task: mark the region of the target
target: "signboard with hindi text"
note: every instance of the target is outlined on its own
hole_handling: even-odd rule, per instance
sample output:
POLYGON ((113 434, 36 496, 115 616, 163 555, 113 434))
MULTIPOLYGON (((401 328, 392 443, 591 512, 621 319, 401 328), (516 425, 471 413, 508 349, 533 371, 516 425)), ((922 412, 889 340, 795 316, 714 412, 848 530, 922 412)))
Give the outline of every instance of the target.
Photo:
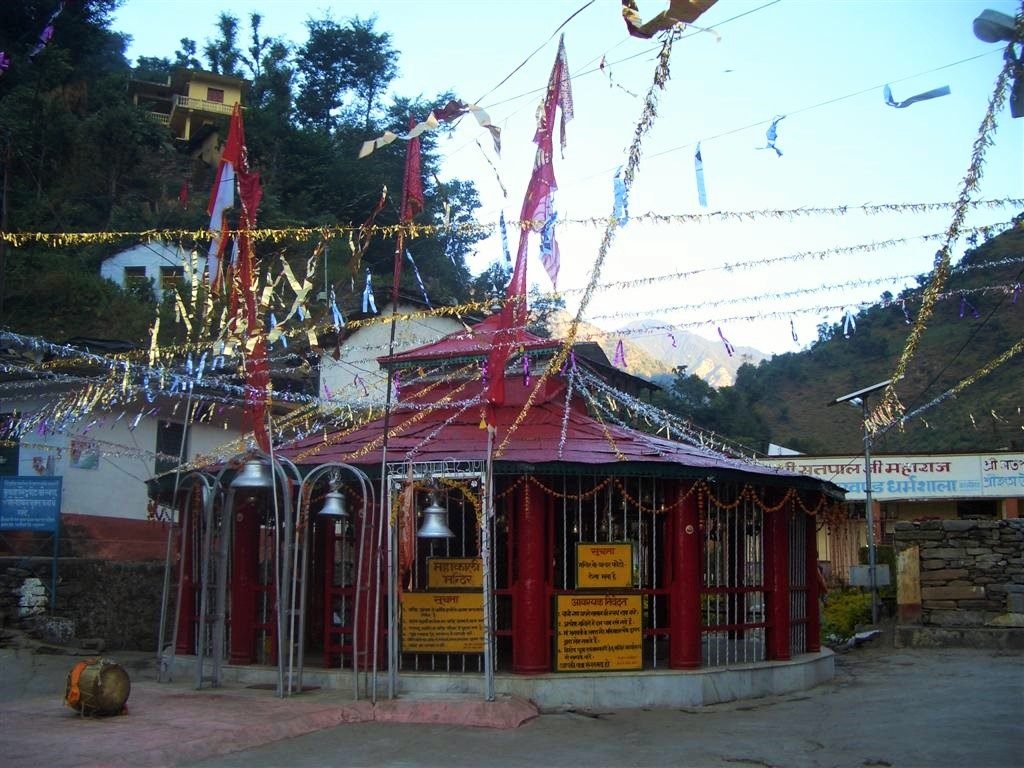
POLYGON ((432 557, 427 559, 427 589, 446 589, 471 588, 482 589, 483 584, 482 563, 481 558, 450 558, 432 557))
POLYGON ((483 592, 406 592, 402 594, 401 639, 403 653, 482 653, 484 645, 483 612, 483 592))
MULTIPOLYGON (((985 454, 871 455, 871 489, 873 501, 1024 497, 1024 453, 1002 452, 985 454)), ((763 462, 778 468, 830 481, 847 489, 846 501, 864 501, 866 484, 863 455, 820 457, 798 456, 768 457, 763 462)))
POLYGON ((0 478, 0 530, 55 532, 59 530, 62 481, 61 477, 8 476, 0 478))
POLYGON ((603 589, 633 586, 632 557, 632 543, 577 543, 577 577, 576 586, 580 589, 603 589))
POLYGON ((556 601, 556 671, 602 671, 642 669, 642 629, 643 623, 642 596, 637 594, 560 594, 556 601))

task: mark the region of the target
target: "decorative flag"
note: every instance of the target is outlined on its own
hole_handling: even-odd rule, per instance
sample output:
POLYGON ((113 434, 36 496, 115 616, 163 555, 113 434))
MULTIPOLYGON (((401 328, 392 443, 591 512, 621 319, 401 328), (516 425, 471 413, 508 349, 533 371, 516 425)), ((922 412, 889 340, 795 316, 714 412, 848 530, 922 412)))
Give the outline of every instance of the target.
POLYGON ((626 357, 625 359, 623 340, 618 340, 614 355, 613 364, 617 367, 623 369, 627 368, 626 357))
POLYGON ((964 317, 967 310, 971 312, 973 318, 976 319, 980 318, 980 312, 969 302, 968 302, 965 295, 961 294, 960 298, 961 298, 959 313, 960 320, 964 317))
MULTIPOLYGON (((417 137, 413 137, 408 142, 403 184, 400 214, 400 222, 407 223, 424 210, 424 194, 421 171, 421 140, 417 137)), ((410 117, 410 126, 414 125, 414 119, 410 117)))
POLYGON ((842 321, 844 338, 849 338, 856 330, 856 320, 853 311, 849 308, 847 308, 842 321))
POLYGON ((707 206, 707 200, 704 179, 704 171, 700 143, 698 142, 694 156, 696 183, 697 187, 698 201, 700 206, 706 208, 707 206))
POLYGON ((901 302, 901 306, 905 320, 905 324, 909 325, 913 323, 912 322, 908 309, 907 309, 905 300, 901 302))
POLYGON ((799 344, 799 342, 793 319, 791 318, 790 322, 791 330, 791 336, 794 343, 799 344))
POLYGON ((724 345, 726 351, 731 358, 734 355, 735 349, 734 347, 725 336, 719 326, 717 329, 718 334, 724 345))
POLYGON ((886 104, 891 107, 898 108, 905 108, 913 104, 918 102, 949 95, 951 91, 948 85, 914 95, 902 101, 896 102, 893 97, 890 87, 887 83, 883 91, 883 97, 886 104))
POLYGON ((671 28, 679 23, 692 23, 714 4, 717 0, 670 0, 668 10, 664 11, 645 22, 641 20, 635 0, 622 0, 622 15, 630 35, 634 37, 649 39, 657 33, 671 28))
POLYGON ((11 60, 8 54, 4 51, 0 51, 0 76, 11 67, 11 60))
POLYGON ((338 332, 345 323, 344 318, 337 306, 335 290, 332 285, 330 292, 329 302, 330 300, 330 308, 332 316, 332 321, 335 332, 338 332))
POLYGON ((617 170, 613 180, 614 210, 614 216, 617 220, 618 226, 623 227, 628 223, 628 191, 622 178, 622 165, 617 170))
POLYGON ((507 265, 512 267, 512 260, 510 254, 508 236, 506 223, 503 211, 499 215, 499 223, 503 253, 507 265))
POLYGON ((51 41, 55 31, 53 24, 66 7, 67 0, 60 0, 55 10, 50 16, 35 45, 28 55, 29 59, 33 59, 39 53, 48 46, 51 41))
POLYGON ((766 147, 760 147, 757 149, 773 149, 779 158, 783 155, 782 151, 776 146, 777 134, 778 134, 777 125, 786 116, 784 115, 774 117, 766 131, 766 147))
POLYGON ((529 356, 523 349, 522 354, 523 382, 524 388, 528 388, 531 382, 530 365, 529 356))
MULTIPOLYGON (((565 146, 565 123, 572 118, 572 101, 563 35, 560 41, 543 102, 538 114, 538 123, 534 138, 537 148, 533 172, 525 194, 520 219, 523 224, 521 228, 517 257, 502 309, 498 330, 494 333, 488 363, 489 377, 487 393, 488 403, 492 406, 502 405, 504 401, 504 374, 511 347, 519 341, 527 323, 526 258, 531 227, 526 222, 546 222, 553 207, 552 192, 557 188, 553 168, 553 131, 556 112, 561 109, 561 146, 565 146)), ((557 278, 557 264, 545 264, 551 275, 551 265, 556 267, 552 279, 557 278)), ((552 256, 557 253, 552 245, 552 256)))
POLYGON ((365 314, 372 311, 373 314, 377 314, 377 309, 372 289, 371 274, 368 268, 366 274, 366 278, 364 290, 362 298, 362 312, 365 314))
POLYGON ((560 267, 560 254, 557 242, 554 235, 554 229, 558 213, 551 208, 540 232, 540 254, 541 260, 552 281, 553 286, 557 287, 557 279, 560 267))
POLYGON ((677 348, 677 342, 675 336, 669 332, 668 336, 671 342, 673 348, 677 348))
POLYGON ((225 218, 226 211, 235 205, 236 168, 240 165, 244 135, 240 109, 236 103, 230 120, 227 140, 222 151, 207 211, 210 217, 209 230, 213 235, 207 258, 207 278, 212 291, 219 290, 221 283, 221 261, 226 245, 226 233, 229 228, 225 218))
POLYGON ((179 190, 178 197, 179 202, 182 208, 187 208, 189 201, 189 188, 188 181, 184 180, 179 190))
POLYGON ((384 184, 379 201, 368 218, 360 227, 355 241, 350 231, 349 238, 349 246, 351 255, 349 267, 353 282, 355 276, 360 268, 361 260, 369 246, 372 239, 373 225, 377 216, 384 208, 387 198, 387 188, 384 184))
POLYGON ((458 100, 451 100, 442 109, 431 112, 425 120, 412 126, 406 134, 397 134, 388 130, 375 139, 363 143, 357 157, 363 158, 380 148, 388 145, 397 139, 410 140, 416 138, 426 131, 434 131, 443 123, 451 122, 468 113, 472 113, 480 126, 487 129, 491 135, 496 153, 500 154, 501 147, 500 134, 500 128, 492 124, 489 116, 483 109, 476 105, 468 105, 458 100))
POLYGON ((412 267, 419 287, 423 296, 425 302, 428 308, 433 309, 424 284, 422 280, 416 264, 409 250, 405 249, 405 255, 412 267))

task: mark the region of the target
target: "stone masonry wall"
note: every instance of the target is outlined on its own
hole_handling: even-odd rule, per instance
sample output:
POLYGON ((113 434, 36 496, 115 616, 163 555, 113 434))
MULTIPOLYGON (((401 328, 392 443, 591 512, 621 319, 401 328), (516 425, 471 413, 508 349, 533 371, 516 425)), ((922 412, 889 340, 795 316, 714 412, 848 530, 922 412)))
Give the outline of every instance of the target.
MULTIPOLYGON (((24 558, 0 558, 0 627, 9 626, 42 635, 43 620, 50 616, 60 617, 71 630, 72 636, 56 638, 63 642, 74 642, 75 638, 102 638, 107 650, 155 650, 164 567, 162 563, 137 563, 75 558, 59 558, 58 565, 57 601, 51 613, 48 603, 51 567, 51 559, 42 557, 24 558)), ((54 623, 51 619, 46 626, 51 628, 54 623)))
POLYGON ((1024 585, 1024 520, 943 520, 915 523, 898 523, 894 529, 896 549, 901 551, 916 544, 920 549, 921 608, 923 623, 943 627, 976 627, 985 625, 997 616, 1007 612, 1007 593, 1019 591, 1024 585))

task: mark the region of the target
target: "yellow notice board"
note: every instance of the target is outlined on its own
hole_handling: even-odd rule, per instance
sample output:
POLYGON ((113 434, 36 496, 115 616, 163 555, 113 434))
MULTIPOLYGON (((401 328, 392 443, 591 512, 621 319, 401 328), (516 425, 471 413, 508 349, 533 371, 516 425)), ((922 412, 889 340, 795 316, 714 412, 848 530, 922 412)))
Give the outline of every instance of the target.
POLYGON ((633 585, 632 561, 632 544, 628 543, 611 544, 577 543, 577 580, 576 585, 578 589, 630 587, 633 585))
POLYGON ((556 671, 590 671, 635 670, 642 668, 642 604, 640 595, 594 594, 557 595, 556 671))
POLYGON ((483 594, 477 593, 405 592, 401 599, 402 608, 401 631, 402 653, 483 653, 483 594))
POLYGON ((482 569, 482 560, 478 558, 448 558, 432 557, 427 560, 427 585, 429 589, 438 589, 471 588, 482 589, 483 584, 482 569))

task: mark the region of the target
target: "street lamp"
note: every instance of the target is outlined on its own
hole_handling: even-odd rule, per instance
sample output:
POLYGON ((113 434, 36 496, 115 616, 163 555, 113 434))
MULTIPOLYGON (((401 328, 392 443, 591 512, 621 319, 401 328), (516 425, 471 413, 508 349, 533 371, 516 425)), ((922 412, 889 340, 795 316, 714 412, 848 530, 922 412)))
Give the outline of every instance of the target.
POLYGON ((1014 81, 1010 95, 1011 117, 1016 118, 1024 116, 1024 54, 1016 55, 1014 45, 1018 43, 1024 45, 1024 41, 1018 37, 1016 30, 1016 20, 1009 15, 986 8, 973 22, 973 32, 978 39, 988 43, 1008 42, 1004 56, 1012 65, 1011 71, 1014 81))
POLYGON ((871 615, 873 624, 878 622, 878 596, 876 570, 876 549, 873 520, 870 458, 871 438, 868 422, 867 398, 870 394, 883 389, 891 384, 893 380, 889 379, 839 397, 827 404, 831 406, 844 402, 860 407, 862 412, 865 483, 865 506, 867 530, 869 563, 869 578, 871 597, 871 615))

